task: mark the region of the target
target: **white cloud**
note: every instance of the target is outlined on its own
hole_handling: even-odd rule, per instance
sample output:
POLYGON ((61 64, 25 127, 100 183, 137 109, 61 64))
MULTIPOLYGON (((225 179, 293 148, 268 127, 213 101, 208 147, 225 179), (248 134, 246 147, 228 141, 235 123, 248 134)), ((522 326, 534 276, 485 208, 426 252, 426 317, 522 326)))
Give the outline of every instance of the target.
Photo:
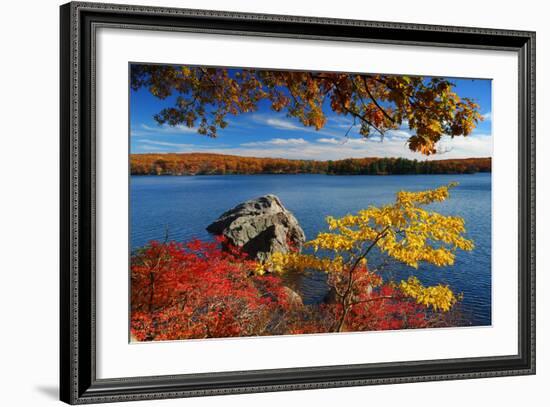
POLYGON ((286 139, 282 138, 275 138, 265 141, 243 143, 240 145, 245 147, 264 146, 287 146, 304 145, 309 143, 302 138, 290 138, 286 139))
POLYGON ((405 140, 411 137, 411 133, 407 132, 409 131, 401 130, 388 130, 385 135, 385 137, 391 137, 396 138, 405 139, 405 140))
POLYGON ((435 157, 440 158, 457 158, 480 157, 487 157, 492 156, 493 146, 493 140, 490 135, 482 134, 475 134, 470 136, 464 137, 461 136, 453 138, 447 137, 439 143, 439 147, 444 153, 435 157))
POLYGON ((483 120, 486 121, 490 121, 492 117, 492 112, 490 111, 482 115, 483 120))
POLYGON ((345 144, 353 146, 360 146, 360 147, 365 145, 365 143, 372 142, 376 141, 373 139, 368 140, 362 137, 358 138, 354 138, 350 137, 348 138, 344 137, 338 138, 332 137, 334 138, 320 138, 316 140, 318 143, 336 145, 345 145, 345 144))
POLYGON ((318 143, 331 144, 342 144, 346 141, 345 140, 334 138, 320 138, 316 140, 318 143))
POLYGON ((301 125, 299 126, 290 121, 286 120, 279 119, 273 118, 267 118, 269 119, 265 120, 265 124, 278 129, 295 131, 296 130, 303 130, 305 126, 301 125))
POLYGON ((167 125, 151 126, 143 123, 137 128, 131 128, 130 133, 131 137, 140 137, 162 135, 170 135, 193 134, 197 134, 197 129, 188 127, 185 125, 179 124, 181 125, 171 126, 167 125))
POLYGON ((264 114, 254 113, 250 117, 253 122, 263 125, 266 125, 276 129, 282 130, 295 131, 303 131, 306 127, 296 120, 292 120, 280 118, 274 118, 264 114))
POLYGON ((154 140, 147 139, 143 139, 138 141, 138 144, 143 145, 157 147, 162 147, 183 148, 192 148, 197 147, 196 145, 192 144, 178 143, 166 142, 154 140))
POLYGON ((269 117, 265 115, 257 114, 257 113, 251 116, 253 122, 263 125, 269 126, 274 129, 284 131, 293 131, 305 133, 314 133, 320 135, 332 136, 336 136, 345 134, 345 131, 338 130, 334 131, 327 130, 326 128, 318 130, 313 127, 305 126, 300 122, 296 119, 293 120, 289 119, 285 119, 269 117))
POLYGON ((185 148, 186 152, 206 152, 237 155, 252 157, 273 157, 295 159, 333 160, 348 158, 381 157, 401 157, 422 160, 432 160, 452 158, 487 157, 492 156, 492 137, 485 135, 477 134, 466 137, 457 137, 453 139, 446 137, 440 143, 440 150, 446 152, 427 157, 421 154, 410 151, 404 138, 386 138, 382 141, 378 139, 364 139, 358 138, 340 139, 317 139, 316 142, 280 143, 249 144, 236 147, 228 147, 224 148, 216 147, 195 146, 194 148, 185 148))
MULTIPOLYGON (((152 151, 203 152, 259 157, 276 157, 296 159, 334 160, 348 158, 379 157, 401 157, 420 160, 433 159, 479 157, 492 156, 492 137, 488 134, 477 133, 467 137, 444 137, 437 147, 441 153, 429 157, 410 151, 406 143, 412 133, 402 128, 387 131, 383 139, 374 133, 368 140, 351 131, 349 137, 345 137, 345 131, 320 131, 291 123, 290 121, 270 118, 259 115, 253 121, 276 127, 284 131, 302 130, 304 137, 291 138, 275 137, 270 139, 247 142, 236 146, 220 144, 221 140, 200 145, 187 143, 168 142, 156 139, 155 135, 164 135, 190 133, 197 131, 183 126, 172 128, 162 125, 160 132, 156 127, 143 124, 137 129, 142 132, 140 136, 151 136, 147 138, 141 138, 135 139, 139 151, 152 151), (311 133, 318 135, 318 138, 311 137, 311 133)), ((301 136, 301 133, 294 133, 295 136, 301 136)))
POLYGON ((351 125, 352 126, 358 126, 357 122, 356 121, 354 125, 354 121, 353 117, 349 116, 345 116, 335 115, 336 116, 331 116, 329 117, 327 122, 327 126, 332 127, 349 129, 351 125))

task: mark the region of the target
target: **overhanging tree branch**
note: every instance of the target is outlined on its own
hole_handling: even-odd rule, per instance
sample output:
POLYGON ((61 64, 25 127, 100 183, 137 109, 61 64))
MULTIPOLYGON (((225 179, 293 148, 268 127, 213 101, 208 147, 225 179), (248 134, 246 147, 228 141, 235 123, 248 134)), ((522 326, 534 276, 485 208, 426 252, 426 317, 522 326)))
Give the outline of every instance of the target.
POLYGON ((396 120, 387 113, 385 109, 383 109, 376 99, 372 94, 370 90, 365 76, 362 76, 363 81, 364 83, 365 89, 370 98, 381 112, 385 115, 385 117, 389 119, 391 122, 396 123, 396 120))

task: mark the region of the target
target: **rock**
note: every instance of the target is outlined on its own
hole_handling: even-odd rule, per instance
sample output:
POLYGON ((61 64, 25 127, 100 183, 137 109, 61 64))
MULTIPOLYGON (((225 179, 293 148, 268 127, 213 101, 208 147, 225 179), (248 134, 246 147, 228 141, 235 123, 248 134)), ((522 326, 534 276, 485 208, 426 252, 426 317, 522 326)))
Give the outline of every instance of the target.
POLYGON ((293 214, 285 208, 278 197, 270 194, 240 204, 224 213, 206 228, 208 232, 218 235, 222 235, 226 238, 228 243, 239 248, 253 259, 264 261, 273 253, 278 252, 288 253, 292 247, 300 251, 305 241, 305 234, 293 214))

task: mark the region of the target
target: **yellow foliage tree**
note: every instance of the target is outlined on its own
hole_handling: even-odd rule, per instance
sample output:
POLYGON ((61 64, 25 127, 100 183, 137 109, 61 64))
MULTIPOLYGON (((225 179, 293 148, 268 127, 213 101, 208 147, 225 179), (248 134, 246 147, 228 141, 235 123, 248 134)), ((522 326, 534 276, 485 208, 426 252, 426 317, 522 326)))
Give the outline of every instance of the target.
MULTIPOLYGON (((432 190, 418 192, 398 191, 395 203, 379 207, 372 206, 355 214, 349 214, 339 219, 327 217, 329 231, 320 233, 305 245, 313 248, 313 254, 297 253, 276 253, 266 262, 258 267, 257 271, 260 275, 268 271, 278 273, 293 271, 319 270, 328 273, 328 282, 336 295, 336 300, 341 306, 341 314, 333 331, 344 331, 346 317, 351 308, 363 302, 366 307, 371 300, 385 300, 384 296, 369 297, 364 291, 383 284, 379 275, 368 267, 368 256, 375 247, 382 253, 413 268, 418 268, 421 262, 429 263, 440 267, 453 265, 457 249, 469 251, 474 248, 473 242, 465 237, 465 228, 464 219, 456 216, 448 216, 426 209, 425 205, 445 201, 449 196, 449 190, 458 184, 452 183, 432 190)), ((448 286, 439 285, 425 288, 415 276, 394 285, 403 295, 414 299, 419 303, 436 310, 449 311, 458 299, 448 286)))

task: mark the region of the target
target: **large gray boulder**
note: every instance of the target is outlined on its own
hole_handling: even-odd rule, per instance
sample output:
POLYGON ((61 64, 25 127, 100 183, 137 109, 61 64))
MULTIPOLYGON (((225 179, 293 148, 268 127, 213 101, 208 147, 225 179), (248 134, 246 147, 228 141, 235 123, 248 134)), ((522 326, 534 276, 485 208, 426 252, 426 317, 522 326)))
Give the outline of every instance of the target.
POLYGON ((270 194, 240 204, 224 213, 215 221, 207 227, 207 231, 216 235, 223 235, 231 245, 238 247, 252 258, 262 261, 266 260, 270 254, 277 252, 287 253, 293 247, 300 251, 305 240, 305 234, 293 214, 285 208, 278 197, 270 194))

